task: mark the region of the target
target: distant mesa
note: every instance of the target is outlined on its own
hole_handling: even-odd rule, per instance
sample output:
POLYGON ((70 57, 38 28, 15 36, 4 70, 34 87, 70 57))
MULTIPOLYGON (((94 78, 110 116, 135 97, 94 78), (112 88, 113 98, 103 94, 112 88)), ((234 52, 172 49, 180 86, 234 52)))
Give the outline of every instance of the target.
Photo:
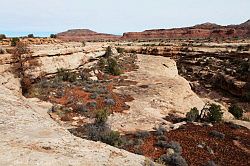
POLYGON ((98 33, 88 29, 73 29, 71 30, 67 30, 69 31, 59 33, 56 35, 57 37, 58 38, 65 41, 101 41, 114 40, 118 40, 121 36, 109 34, 102 33, 98 33))
POLYGON ((198 38, 233 38, 235 37, 246 38, 250 37, 250 20, 249 20, 244 23, 237 25, 233 25, 223 26, 216 24, 212 23, 208 23, 200 24, 190 27, 181 28, 165 29, 148 30, 141 32, 132 32, 124 33, 122 38, 125 39, 162 39, 166 38, 168 39, 189 38, 193 39, 198 38))
POLYGON ((250 20, 238 25, 232 25, 224 26, 212 23, 208 23, 200 24, 190 27, 179 28, 167 29, 158 29, 146 30, 142 32, 129 32, 125 33, 121 36, 109 34, 95 32, 88 29, 75 29, 69 30, 65 32, 59 33, 57 34, 57 38, 66 41, 110 41, 123 40, 158 39, 172 39, 185 38, 189 39, 202 38, 250 38, 250 20))

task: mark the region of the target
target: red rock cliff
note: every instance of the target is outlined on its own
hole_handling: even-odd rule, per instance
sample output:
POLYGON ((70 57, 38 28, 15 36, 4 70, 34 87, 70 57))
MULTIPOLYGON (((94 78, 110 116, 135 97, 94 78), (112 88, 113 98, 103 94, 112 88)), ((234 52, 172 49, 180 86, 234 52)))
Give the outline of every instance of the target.
POLYGON ((242 24, 238 25, 221 26, 216 24, 207 23, 198 25, 191 27, 182 28, 166 29, 162 29, 148 30, 141 32, 132 32, 124 33, 122 38, 125 39, 148 39, 175 38, 217 38, 226 37, 224 38, 231 37, 241 37, 245 38, 246 37, 250 37, 250 20, 242 24))

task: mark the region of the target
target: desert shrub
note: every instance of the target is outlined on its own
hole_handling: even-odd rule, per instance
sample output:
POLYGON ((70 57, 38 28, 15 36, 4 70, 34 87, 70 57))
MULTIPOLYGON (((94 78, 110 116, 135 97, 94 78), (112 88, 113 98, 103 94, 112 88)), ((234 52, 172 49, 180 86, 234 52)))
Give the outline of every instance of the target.
POLYGON ((186 116, 187 121, 191 122, 196 121, 199 116, 199 112, 197 108, 195 107, 191 109, 190 112, 187 113, 186 116))
POLYGON ((248 51, 250 47, 250 45, 245 45, 243 46, 242 44, 240 47, 239 45, 236 51, 239 52, 244 51, 248 51))
POLYGON ((182 152, 182 148, 178 142, 172 141, 170 142, 169 142, 166 148, 170 148, 174 150, 175 152, 176 153, 181 154, 182 152))
POLYGON ((204 166, 217 166, 214 161, 208 161, 206 165, 204 166))
POLYGON ((16 46, 17 44, 20 40, 19 38, 12 38, 11 41, 11 46, 16 46))
POLYGON ((221 121, 223 116, 223 111, 222 113, 221 106, 219 105, 213 104, 212 103, 208 109, 208 111, 207 115, 208 121, 213 122, 219 122, 221 121))
POLYGON ((225 134, 222 133, 214 130, 209 133, 209 134, 214 137, 218 138, 223 139, 225 138, 225 134))
POLYGON ((6 39, 6 36, 4 34, 0 34, 0 40, 6 39))
POLYGON ((95 121, 96 124, 105 124, 108 118, 108 111, 105 109, 100 109, 102 110, 98 110, 96 114, 95 121))
POLYGON ((240 125, 230 122, 226 122, 226 124, 227 124, 231 127, 229 128, 236 129, 240 129, 242 127, 240 125))
POLYGON ((151 134, 147 131, 137 131, 135 134, 136 137, 139 138, 143 139, 149 137, 150 135, 151 134))
POLYGON ((112 55, 112 49, 109 45, 106 49, 106 51, 104 57, 107 58, 111 57, 112 55))
POLYGON ((29 77, 25 76, 23 77, 22 78, 20 81, 22 89, 22 93, 25 94, 27 94, 30 87, 32 83, 32 81, 29 77))
POLYGON ((160 124, 158 128, 156 128, 156 135, 161 136, 162 134, 163 136, 166 131, 166 128, 165 128, 161 125, 160 124))
POLYGON ((77 79, 77 74, 75 73, 69 73, 68 80, 70 82, 75 82, 77 79))
POLYGON ((86 105, 87 107, 96 108, 97 107, 97 103, 94 101, 90 102, 89 101, 86 105))
POLYGON ((57 76, 63 80, 64 81, 75 82, 77 79, 77 75, 76 74, 69 71, 63 68, 59 68, 61 69, 57 69, 57 76))
POLYGON ((88 111, 87 107, 83 104, 79 104, 81 105, 77 105, 76 111, 81 112, 79 113, 87 112, 88 111))
POLYGON ((106 60, 104 58, 100 58, 97 64, 99 69, 99 70, 103 71, 105 68, 106 64, 106 60))
POLYGON ((0 54, 4 54, 5 52, 0 46, 0 54))
POLYGON ((116 48, 118 53, 124 53, 125 49, 120 47, 118 47, 116 48))
POLYGON ((250 92, 248 92, 244 94, 242 98, 243 100, 244 101, 249 102, 250 100, 250 92))
POLYGON ((159 140, 156 142, 156 146, 162 147, 163 148, 167 148, 168 146, 168 142, 164 140, 159 140))
POLYGON ((114 106, 116 103, 114 99, 105 99, 104 102, 107 106, 114 106))
POLYGON ((108 58, 107 63, 108 61, 107 72, 115 76, 117 76, 121 74, 122 73, 120 68, 117 62, 114 58, 108 58))
POLYGON ((12 60, 14 62, 12 66, 13 73, 18 77, 20 78, 22 89, 23 94, 26 94, 28 91, 32 82, 31 76, 24 72, 27 70, 31 70, 39 66, 40 65, 38 61, 34 59, 32 61, 32 55, 28 46, 28 45, 22 42, 18 42, 16 43, 15 44, 15 48, 13 49, 12 60))
POLYGON ((239 61, 239 65, 238 72, 241 74, 247 74, 250 70, 250 62, 248 61, 241 61, 240 63, 239 61))
POLYGON ((144 143, 143 139, 136 139, 134 143, 136 145, 140 145, 144 144, 144 143))
POLYGON ((229 107, 229 111, 235 118, 239 119, 242 118, 243 114, 243 110, 239 107, 236 105, 232 105, 229 107))
POLYGON ((81 42, 83 47, 87 46, 86 45, 86 42, 84 41, 81 42))
POLYGON ((118 147, 119 146, 122 144, 121 136, 120 136, 119 132, 115 131, 111 131, 106 133, 102 136, 102 139, 101 137, 102 142, 106 143, 110 145, 118 147))
POLYGON ((164 164, 171 166, 188 166, 187 162, 186 161, 182 156, 178 154, 168 155, 164 154, 166 155, 162 155, 160 158, 160 160, 164 162, 164 164))
POLYGON ((143 155, 143 152, 140 146, 141 145, 138 145, 134 146, 134 153, 139 155, 143 155))
POLYGON ((98 97, 98 93, 95 92, 91 94, 90 97, 92 99, 96 99, 98 97))
POLYGON ((55 34, 51 34, 50 37, 51 38, 56 38, 56 35, 55 34))
POLYGON ((181 154, 182 152, 182 148, 178 142, 172 141, 171 142, 163 141, 159 140, 161 141, 159 141, 155 144, 158 146, 166 149, 169 148, 173 149, 175 153, 181 154))
POLYGON ((161 135, 157 137, 157 140, 162 141, 166 141, 167 139, 168 138, 164 135, 161 135))
POLYGON ((34 35, 32 34, 28 34, 28 38, 34 38, 34 35))
POLYGON ((104 134, 105 133, 109 131, 110 130, 108 126, 104 124, 104 125, 95 124, 91 124, 87 126, 86 129, 88 139, 95 141, 101 141, 104 134))

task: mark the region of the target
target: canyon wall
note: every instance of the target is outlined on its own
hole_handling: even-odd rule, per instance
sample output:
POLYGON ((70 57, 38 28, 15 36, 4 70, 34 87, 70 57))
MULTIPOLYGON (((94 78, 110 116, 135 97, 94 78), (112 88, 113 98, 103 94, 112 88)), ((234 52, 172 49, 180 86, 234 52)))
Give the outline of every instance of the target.
POLYGON ((248 21, 242 24, 238 25, 236 25, 222 26, 214 24, 208 23, 203 24, 194 26, 192 27, 181 28, 167 29, 162 29, 148 30, 141 32, 132 32, 124 33, 122 39, 126 40, 137 39, 164 39, 164 38, 168 39, 185 38, 189 39, 190 38, 233 38, 235 37, 246 38, 250 37, 250 24, 249 26, 250 21, 248 21))

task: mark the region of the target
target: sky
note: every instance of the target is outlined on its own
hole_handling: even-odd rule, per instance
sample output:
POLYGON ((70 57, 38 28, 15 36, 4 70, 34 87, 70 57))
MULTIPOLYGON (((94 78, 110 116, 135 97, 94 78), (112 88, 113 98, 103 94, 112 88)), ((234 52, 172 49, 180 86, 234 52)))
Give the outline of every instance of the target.
POLYGON ((32 33, 38 36, 46 36, 52 33, 56 33, 71 29, 79 29, 77 28, 90 29, 99 32, 115 34, 122 34, 123 32, 138 31, 142 31, 148 29, 165 28, 184 27, 207 22, 217 23, 222 25, 237 24, 247 21, 250 17, 250 0, 0 0, 0 4, 1 8, 0 13, 0 34, 3 33, 9 36, 23 36, 32 33))

